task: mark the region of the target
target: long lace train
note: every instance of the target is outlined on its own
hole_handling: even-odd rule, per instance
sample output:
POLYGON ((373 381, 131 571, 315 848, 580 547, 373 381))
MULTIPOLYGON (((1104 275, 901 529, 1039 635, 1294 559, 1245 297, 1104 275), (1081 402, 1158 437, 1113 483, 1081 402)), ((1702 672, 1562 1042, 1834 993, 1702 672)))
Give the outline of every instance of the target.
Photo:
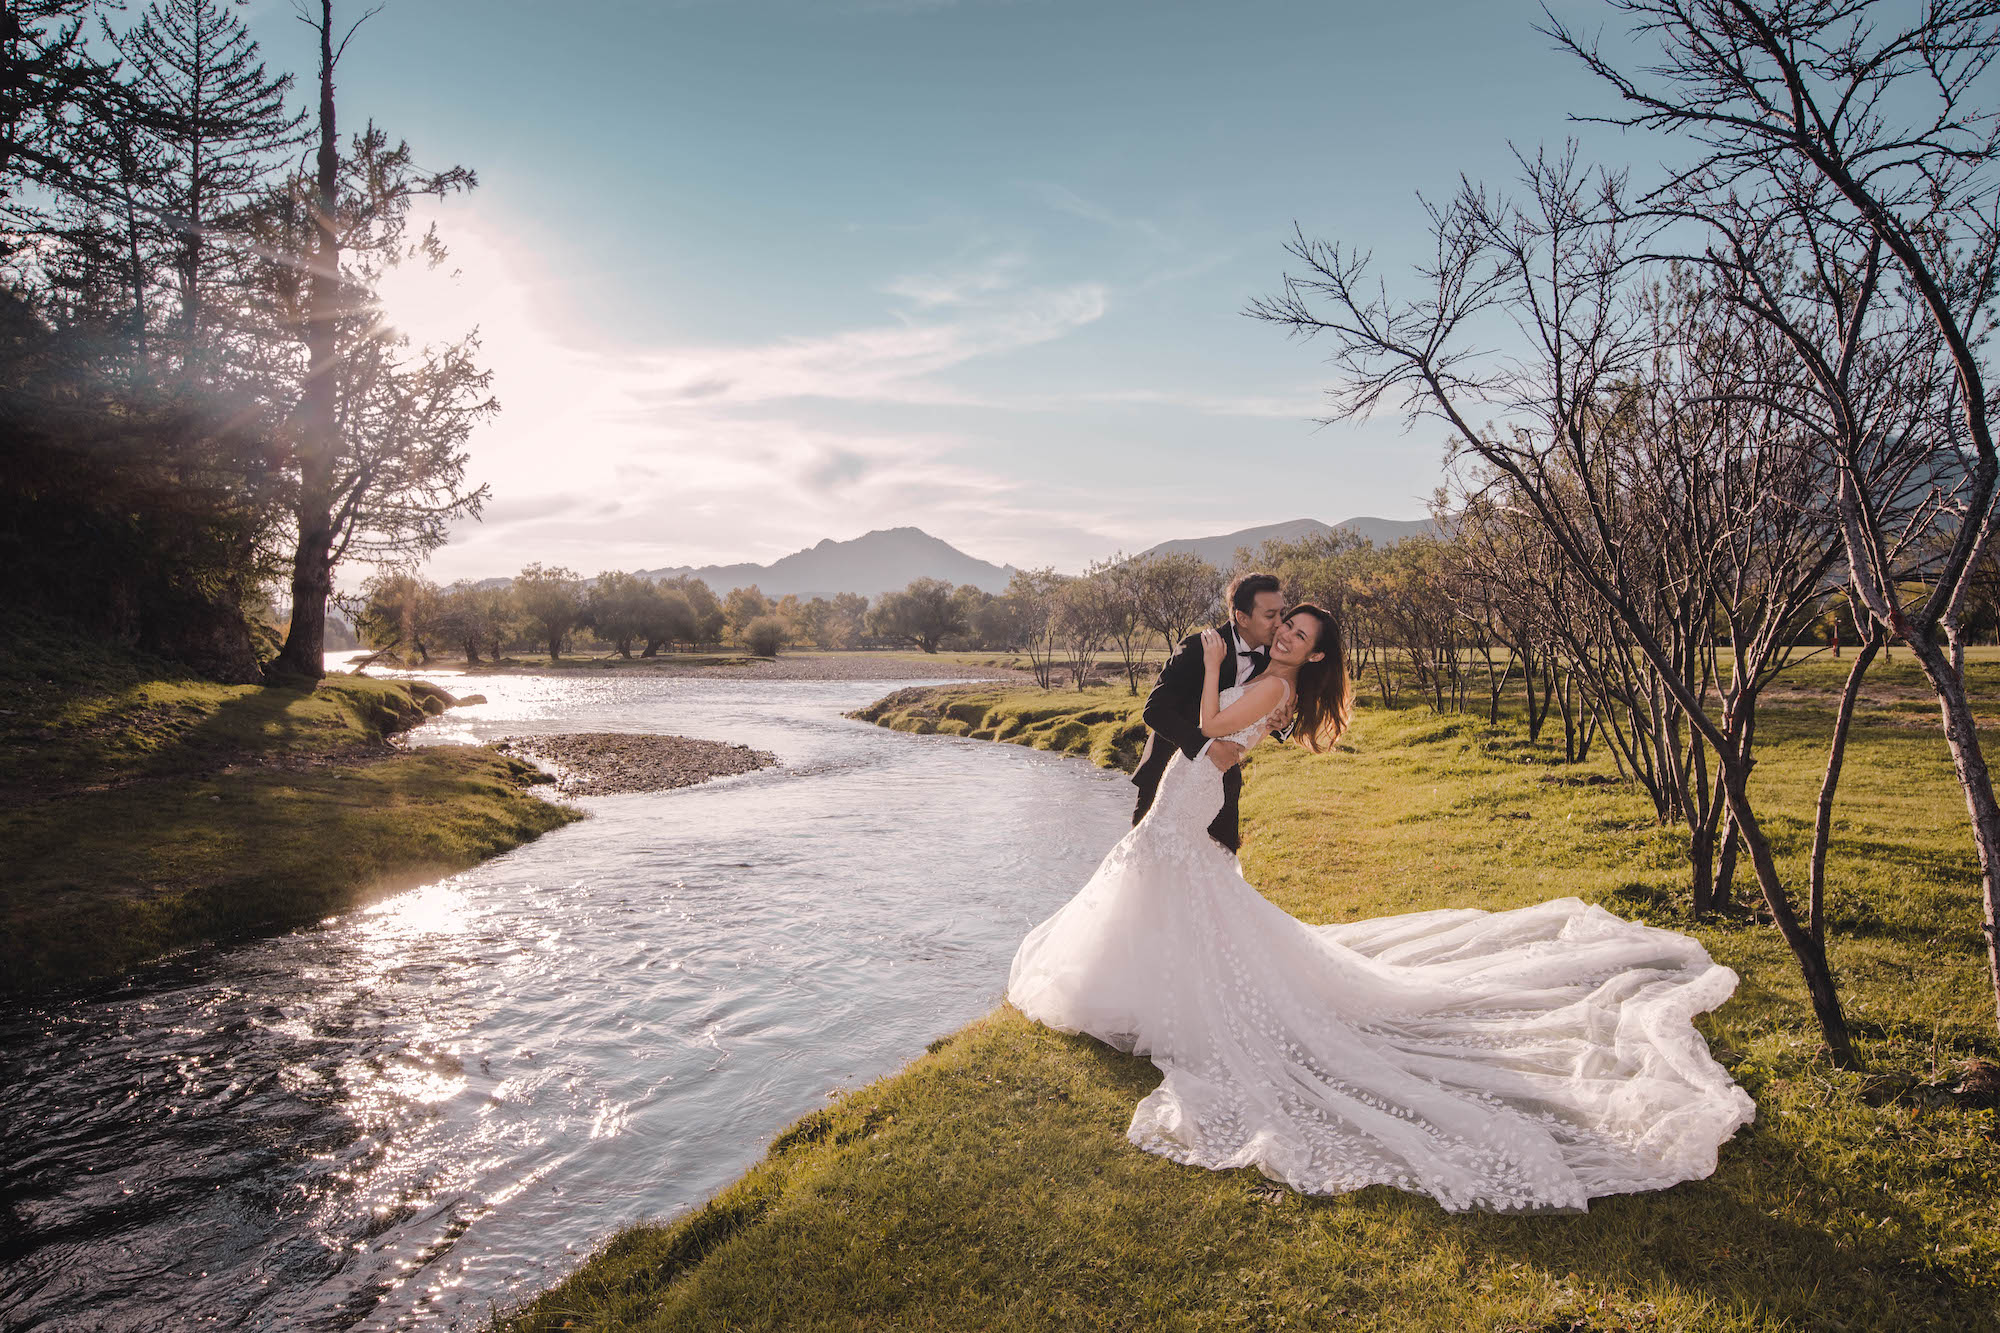
POLYGON ((1447 1210, 1581 1209, 1592 1196, 1656 1189, 1713 1173, 1719 1145, 1754 1117, 1754 1104, 1711 1057, 1691 1018, 1726 1001, 1738 980, 1690 937, 1624 920, 1572 897, 1511 911, 1444 910, 1312 928, 1274 906, 1243 879, 1236 858, 1203 832, 1221 799, 1221 776, 1212 764, 1175 757, 1150 813, 1110 852, 1081 893, 1026 937, 1013 961, 1007 997, 1029 1017, 1152 1058, 1166 1077, 1137 1107, 1127 1136, 1144 1150, 1209 1168, 1252 1166, 1302 1192, 1339 1193, 1379 1182, 1433 1195, 1447 1210))

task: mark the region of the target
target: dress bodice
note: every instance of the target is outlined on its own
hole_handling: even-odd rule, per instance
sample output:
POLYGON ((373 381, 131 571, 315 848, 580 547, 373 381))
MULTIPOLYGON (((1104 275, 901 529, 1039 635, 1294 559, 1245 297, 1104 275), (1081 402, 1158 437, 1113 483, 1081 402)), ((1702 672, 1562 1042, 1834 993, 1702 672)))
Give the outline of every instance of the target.
MULTIPOLYGON (((1247 749, 1253 747, 1269 733, 1269 714, 1249 726, 1224 738, 1247 749)), ((1255 681, 1229 687, 1218 692, 1218 711, 1223 711, 1241 699, 1255 681)), ((1290 686, 1286 684, 1286 703, 1290 702, 1290 686)))

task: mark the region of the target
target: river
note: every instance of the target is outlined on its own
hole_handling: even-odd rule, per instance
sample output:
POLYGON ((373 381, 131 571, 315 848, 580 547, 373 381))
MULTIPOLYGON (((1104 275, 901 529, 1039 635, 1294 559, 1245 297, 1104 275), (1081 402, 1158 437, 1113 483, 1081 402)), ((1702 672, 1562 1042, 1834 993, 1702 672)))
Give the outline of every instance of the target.
POLYGON ((145 969, 114 990, 0 1011, 0 1266, 0 1328, 75 1329, 468 1327, 559 1278, 613 1229, 695 1206, 753 1163, 776 1131, 832 1094, 887 1074, 998 1002, 1017 938, 1074 891, 1129 818, 1130 788, 1119 775, 1014 746, 887 732, 840 715, 908 682, 750 682, 610 675, 602 677, 460 676, 446 685, 490 698, 421 727, 417 743, 460 743, 541 731, 654 731, 738 742, 778 754, 780 767, 673 792, 582 799, 591 816, 469 871, 285 936, 189 955, 145 969))

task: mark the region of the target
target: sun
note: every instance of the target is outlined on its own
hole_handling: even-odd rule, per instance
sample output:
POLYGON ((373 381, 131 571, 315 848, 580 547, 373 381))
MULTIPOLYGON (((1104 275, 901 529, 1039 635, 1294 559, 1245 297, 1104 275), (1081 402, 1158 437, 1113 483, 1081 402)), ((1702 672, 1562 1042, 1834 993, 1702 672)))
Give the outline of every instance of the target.
POLYGON ((463 267, 451 256, 434 266, 420 256, 388 268, 378 279, 375 289, 383 321, 419 345, 451 344, 470 334, 479 323, 479 301, 463 267))

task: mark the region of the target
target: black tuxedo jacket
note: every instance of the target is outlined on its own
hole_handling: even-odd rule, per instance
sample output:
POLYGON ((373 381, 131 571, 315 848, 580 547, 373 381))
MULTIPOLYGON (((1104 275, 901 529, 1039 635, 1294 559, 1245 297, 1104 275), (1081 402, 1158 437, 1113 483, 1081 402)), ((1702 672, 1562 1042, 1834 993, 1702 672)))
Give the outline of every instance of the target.
MULTIPOLYGON (((1141 715, 1150 732, 1146 749, 1132 780, 1139 790, 1133 821, 1135 825, 1145 814, 1155 799, 1160 780, 1176 748, 1193 761, 1209 739, 1202 734, 1199 719, 1205 669, 1200 633, 1187 637, 1162 669, 1148 697, 1141 715)), ((1238 804, 1243 779, 1240 767, 1233 766, 1223 774, 1224 803, 1207 831, 1215 840, 1234 852, 1240 845, 1238 804)), ((1228 689, 1237 683, 1237 641, 1233 624, 1220 628, 1228 649, 1219 668, 1219 688, 1228 689)))

